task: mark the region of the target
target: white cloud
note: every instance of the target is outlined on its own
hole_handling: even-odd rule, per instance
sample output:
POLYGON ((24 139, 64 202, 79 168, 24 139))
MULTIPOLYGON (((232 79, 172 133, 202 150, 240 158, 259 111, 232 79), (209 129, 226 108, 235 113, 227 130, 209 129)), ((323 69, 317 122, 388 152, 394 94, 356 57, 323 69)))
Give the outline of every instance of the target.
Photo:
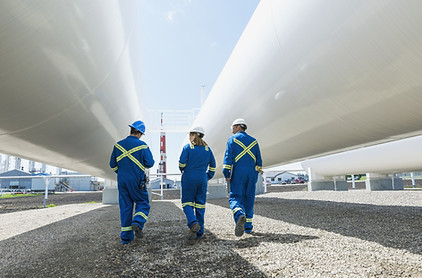
POLYGON ((176 11, 175 10, 171 10, 169 11, 168 11, 166 15, 167 15, 167 19, 170 21, 172 21, 174 16, 176 13, 176 11))

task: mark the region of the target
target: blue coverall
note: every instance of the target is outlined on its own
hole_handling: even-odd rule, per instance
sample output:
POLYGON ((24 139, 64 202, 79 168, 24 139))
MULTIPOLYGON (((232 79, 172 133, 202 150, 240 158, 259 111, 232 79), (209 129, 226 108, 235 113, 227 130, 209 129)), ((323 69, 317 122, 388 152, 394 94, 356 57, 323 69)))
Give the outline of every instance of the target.
POLYGON ((110 160, 110 166, 117 174, 119 197, 120 216, 121 222, 121 239, 123 244, 130 243, 134 238, 134 233, 132 230, 132 224, 138 225, 142 230, 147 220, 150 208, 147 189, 146 185, 141 188, 146 178, 145 169, 153 166, 154 162, 152 154, 149 148, 145 142, 141 141, 137 136, 130 136, 116 143, 113 149, 110 160), (135 213, 133 216, 133 208, 135 202, 135 213))
POLYGON ((244 228, 247 233, 252 232, 253 227, 252 222, 255 197, 256 185, 258 174, 257 170, 261 170, 262 166, 262 161, 259 146, 255 138, 252 137, 242 130, 233 135, 228 140, 223 163, 223 174, 225 178, 230 178, 230 190, 229 203, 236 223, 241 215, 246 215, 246 222, 244 228))
POLYGON ((207 188, 207 181, 213 177, 215 173, 215 169, 216 165, 214 156, 209 146, 195 146, 192 144, 188 144, 183 147, 179 160, 179 168, 183 174, 182 175, 182 204, 183 210, 187 218, 187 224, 190 229, 196 223, 200 224, 200 229, 197 233, 197 238, 202 238, 204 231, 204 219, 207 188))

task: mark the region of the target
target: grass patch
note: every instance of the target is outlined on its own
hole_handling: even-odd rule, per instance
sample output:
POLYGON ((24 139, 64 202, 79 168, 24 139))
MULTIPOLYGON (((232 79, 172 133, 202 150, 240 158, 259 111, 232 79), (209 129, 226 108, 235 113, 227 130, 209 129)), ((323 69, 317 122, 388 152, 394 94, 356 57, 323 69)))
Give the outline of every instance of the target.
POLYGON ((50 204, 45 207, 56 207, 56 205, 54 204, 50 204))
POLYGON ((13 194, 15 195, 8 193, 7 194, 3 194, 0 196, 0 200, 2 198, 9 198, 22 197, 33 196, 44 195, 41 193, 25 194, 13 194))
POLYGON ((92 201, 84 203, 85 204, 95 204, 100 202, 95 201, 92 201))

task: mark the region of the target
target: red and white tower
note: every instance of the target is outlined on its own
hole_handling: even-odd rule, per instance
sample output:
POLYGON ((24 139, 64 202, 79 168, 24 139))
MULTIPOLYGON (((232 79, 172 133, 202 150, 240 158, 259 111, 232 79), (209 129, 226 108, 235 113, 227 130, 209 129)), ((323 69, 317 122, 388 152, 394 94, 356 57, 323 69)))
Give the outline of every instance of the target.
MULTIPOLYGON (((161 113, 161 123, 160 142, 160 158, 159 169, 159 173, 166 173, 167 169, 166 168, 166 135, 163 128, 163 113, 161 113)), ((163 176, 166 177, 166 175, 163 176)))

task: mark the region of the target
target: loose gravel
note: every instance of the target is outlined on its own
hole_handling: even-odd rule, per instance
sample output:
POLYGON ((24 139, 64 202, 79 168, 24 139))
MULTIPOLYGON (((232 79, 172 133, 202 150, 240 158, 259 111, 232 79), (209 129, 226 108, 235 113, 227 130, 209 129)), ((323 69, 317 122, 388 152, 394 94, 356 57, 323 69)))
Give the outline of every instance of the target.
MULTIPOLYGON (((120 227, 118 206, 105 206, 97 204, 84 204, 83 206, 95 206, 90 211, 67 218, 18 234, 0 242, 0 277, 422 277, 422 191, 391 191, 369 192, 362 190, 344 192, 321 191, 313 192, 277 192, 258 196, 255 203, 254 234, 234 237, 234 222, 226 199, 209 200, 206 207, 205 230, 207 236, 191 245, 185 240, 188 230, 185 217, 179 200, 153 200, 150 216, 144 230, 144 239, 122 246, 119 237, 120 227)), ((1 216, 15 217, 19 212, 7 212, 0 210, 1 216)), ((39 213, 26 221, 34 221, 44 209, 39 213)), ((74 206, 66 206, 70 212, 74 206)))

